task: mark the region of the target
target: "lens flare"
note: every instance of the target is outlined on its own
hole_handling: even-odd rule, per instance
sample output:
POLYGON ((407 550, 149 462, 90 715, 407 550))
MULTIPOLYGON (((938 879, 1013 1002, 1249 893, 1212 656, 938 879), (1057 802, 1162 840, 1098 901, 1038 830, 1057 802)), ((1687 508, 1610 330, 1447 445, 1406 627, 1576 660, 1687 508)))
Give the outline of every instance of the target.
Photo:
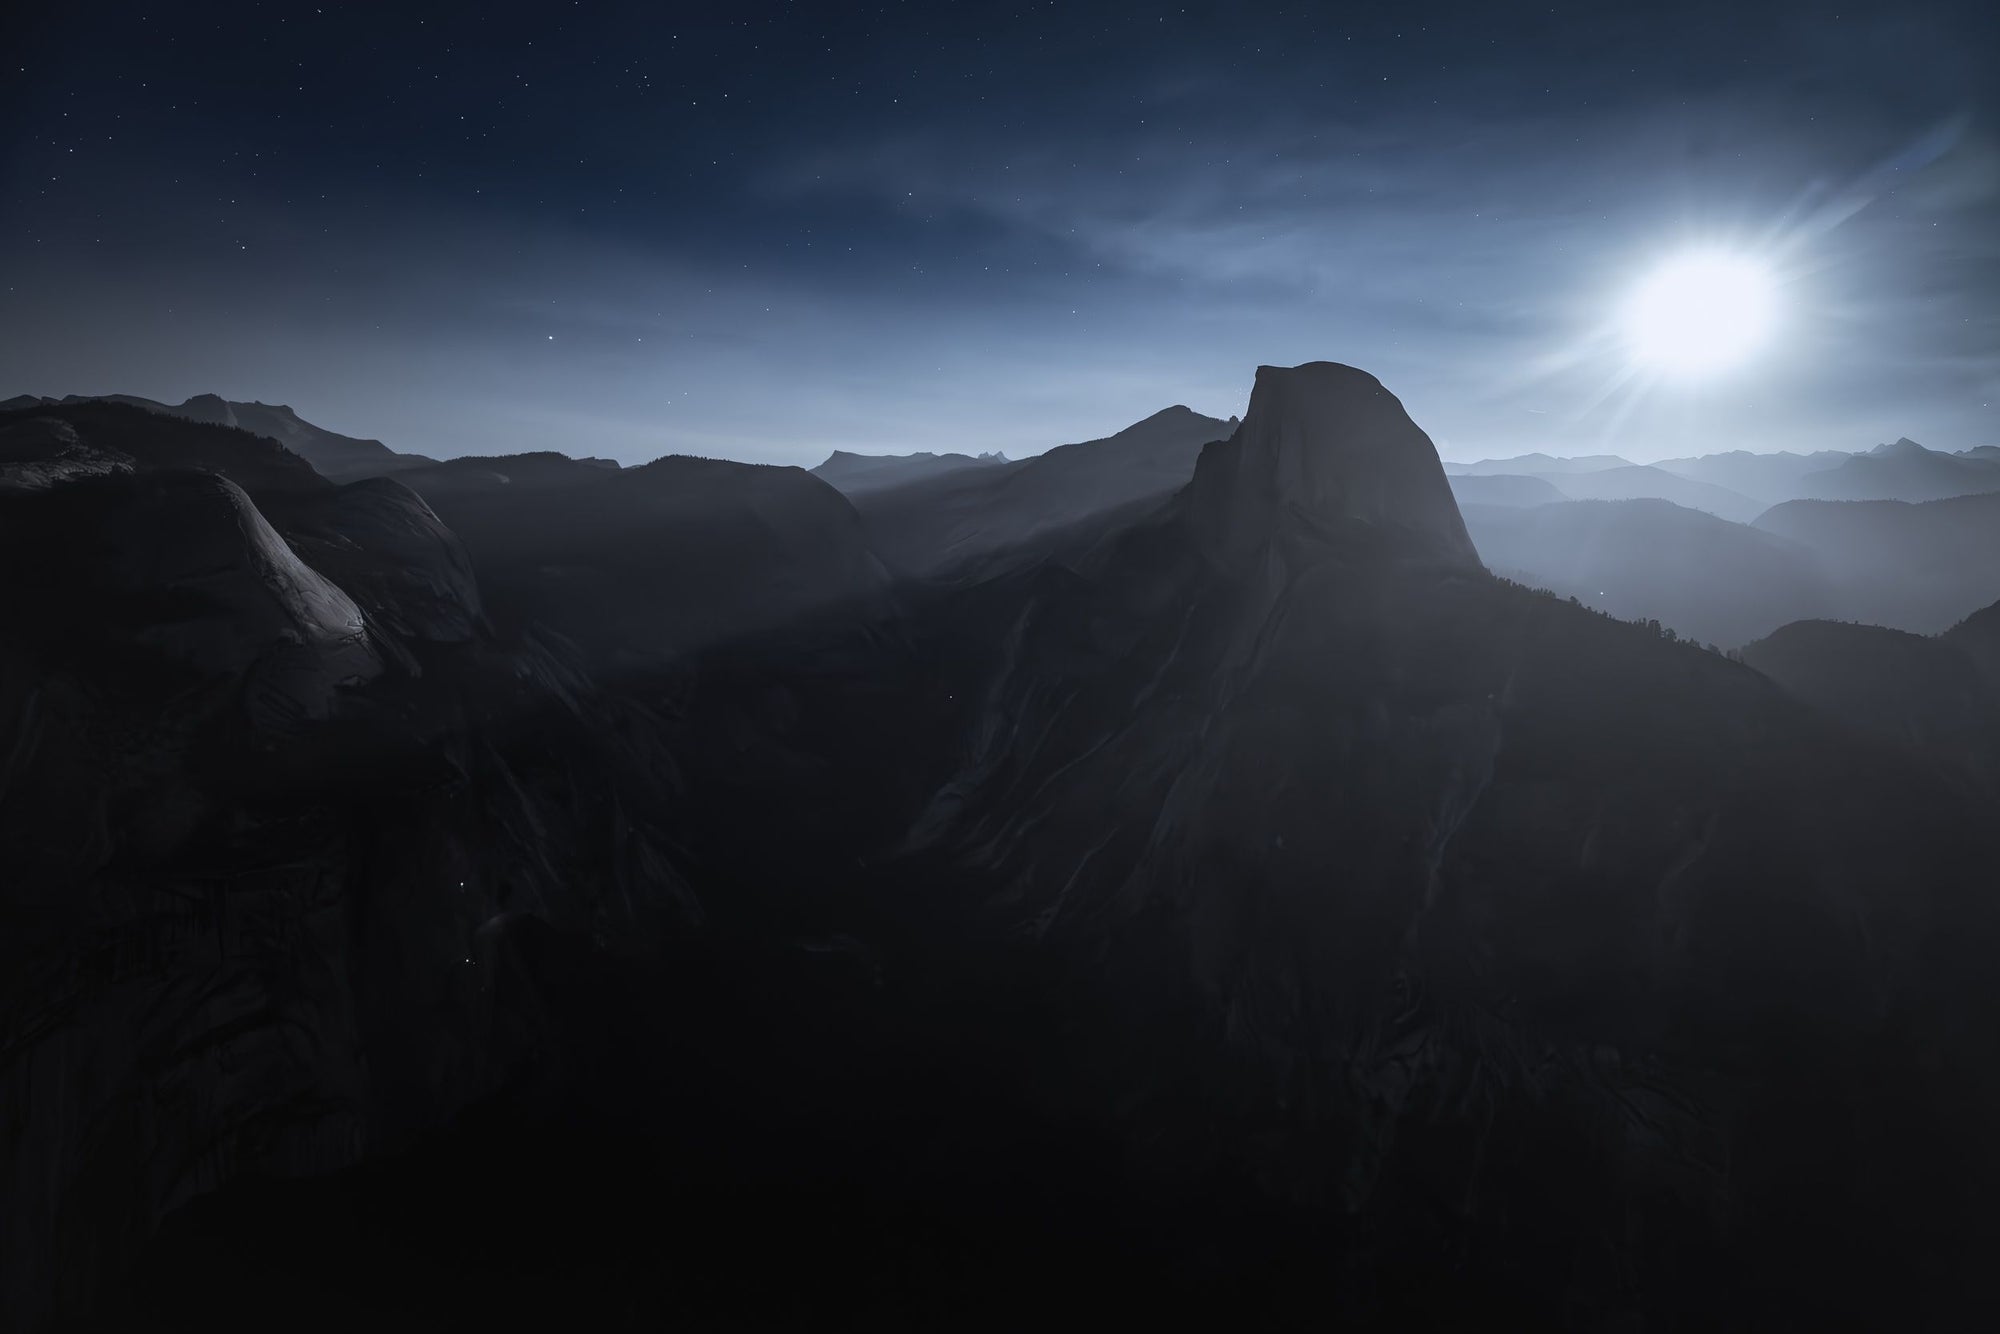
POLYGON ((1766 340, 1777 317, 1774 284, 1767 268, 1752 257, 1721 251, 1692 251, 1670 259, 1645 278, 1632 293, 1622 315, 1625 336, 1633 361, 1647 368, 1682 378, 1700 378, 1719 373, 1748 359, 1766 340))

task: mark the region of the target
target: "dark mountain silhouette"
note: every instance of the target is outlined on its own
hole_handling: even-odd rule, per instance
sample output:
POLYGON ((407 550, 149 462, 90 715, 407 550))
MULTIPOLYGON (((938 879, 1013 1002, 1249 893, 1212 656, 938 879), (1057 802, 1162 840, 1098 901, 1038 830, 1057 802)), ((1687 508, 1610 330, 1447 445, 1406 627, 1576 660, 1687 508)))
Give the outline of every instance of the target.
POLYGON ((996 466, 965 470, 855 497, 874 549, 899 574, 928 576, 982 569, 986 558, 1059 538, 1079 524, 1111 512, 1154 504, 1187 482, 1202 444, 1227 434, 1231 425, 1176 405, 1104 439, 1057 447, 1037 456, 996 466))
POLYGON ((53 406, 38 406, 0 414, 0 466, 16 486, 53 482, 84 474, 176 469, 202 470, 224 475, 252 494, 325 489, 327 483, 304 459, 268 438, 233 427, 222 427, 177 416, 149 418, 146 410, 120 403, 86 400, 53 406))
MULTIPOLYGON (((1239 1170, 1349 1217, 1382 1247, 1361 1263, 1383 1280, 1441 1230, 1472 1260, 1476 1289, 1558 1257, 1607 1310, 1639 1298, 1658 1316, 1687 1296, 1663 1275, 1702 1270, 1721 1247, 1745 1279, 1731 1312, 1810 1308, 1849 1319, 1905 1300, 1875 1279, 1928 1262, 1859 1219, 1963 1216, 1967 1198, 1946 1186, 1975 1131, 1963 1121, 1941 1141, 1858 1129, 1923 1122, 1911 1034, 1954 1028, 1982 950, 1932 934, 1950 920, 1991 932, 1974 807, 1943 783, 1822 726, 1745 667, 1486 577, 1472 558, 1429 445, 1369 376, 1320 365, 1262 372, 1242 428, 1204 451, 1193 484, 1169 509, 1043 577, 1004 634, 1008 655, 984 696, 981 744, 932 810, 924 883, 977 884, 995 938, 1038 941, 1069 1037, 1047 1065, 1071 1070, 1171 1180, 1239 1170), (1599 1267, 1608 1237, 1637 1235, 1624 1274, 1599 1267), (1798 1172, 1806 1163, 1876 1163, 1867 1175, 1798 1172), (1916 1027, 1880 1022, 1883 985, 1916 1027), (1958 979, 1904 972, 1921 957, 1958 979)), ((1413 1324, 1458 1308, 1403 1293, 1391 1308, 1413 1324)))
POLYGON ((1876 734, 1966 773, 1990 787, 2000 789, 2000 694, 1978 660, 1951 636, 1927 637, 1885 627, 1814 619, 1790 624, 1743 649, 1743 659, 1796 696, 1844 724, 1876 734))
POLYGON ((1840 603, 1834 588, 1810 550, 1785 538, 1661 500, 1632 500, 1611 502, 1581 501, 1527 508, 1464 506, 1464 514, 1474 541, 1489 569, 1532 586, 1546 588, 1622 619, 1659 622, 1687 639, 1729 647, 1739 646, 1793 620, 1828 614, 1840 603))
POLYGON ((1429 439, 1365 373, 1327 362, 1260 370, 1244 420, 1201 446, 1211 423, 1164 414, 1131 433, 883 493, 958 500, 927 556, 909 527, 879 528, 803 470, 667 459, 613 471, 555 455, 458 462, 331 486, 270 440, 110 403, 0 417, 0 1098, 5 1315, 10 1328, 269 1327, 274 1312, 325 1325, 791 1323, 980 1313, 1012 1327, 1052 1312, 1256 1327, 1939 1327, 1983 1293, 1999 1012, 1990 797, 1935 755, 1794 699, 1748 666, 1498 578, 1483 567, 1429 439), (953 576, 889 588, 867 539, 900 530, 912 564, 953 576))
POLYGON ((214 394, 198 394, 175 406, 136 396, 115 394, 102 396, 68 396, 60 400, 21 395, 0 405, 0 411, 93 402, 113 402, 216 425, 237 427, 276 441, 304 459, 329 480, 340 481, 386 475, 433 462, 423 456, 398 454, 377 440, 348 437, 304 421, 289 406, 227 401, 214 394))
POLYGON ((1806 455, 1787 451, 1764 453, 1738 450, 1691 457, 1662 460, 1653 466, 1690 480, 1716 486, 1772 505, 1801 496, 1800 485, 1806 477, 1838 466, 1849 460, 1849 453, 1824 449, 1806 455))
POLYGON ((1566 496, 1544 477, 1503 474, 1457 474, 1448 478, 1455 499, 1462 507, 1472 505, 1488 505, 1521 507, 1561 502, 1566 496))
POLYGON ((1364 371, 1322 361, 1290 369, 1259 367, 1247 414, 1227 441, 1202 449, 1184 504, 1192 537, 1208 555, 1228 566, 1272 550, 1284 555, 1295 541, 1315 555, 1319 544, 1363 549, 1372 557, 1397 557, 1447 568, 1481 569, 1431 442, 1408 417, 1398 400, 1364 371))
POLYGON ((1848 501, 1891 500, 1922 502, 1958 496, 2000 491, 2000 460, 1973 454, 1950 454, 1927 449, 1905 437, 1894 442, 1850 457, 1836 467, 1812 474, 1800 480, 1795 493, 1798 498, 1848 501))
POLYGON ((1839 592, 1836 616, 1926 634, 1935 633, 2000 597, 2000 494, 1986 493, 1915 504, 1890 500, 1849 502, 1797 501, 1774 507, 1756 520, 1756 527, 1808 548, 1839 592))
MULTIPOLYGON (((1663 499, 1741 522, 1753 520, 1763 507, 1795 499, 1875 500, 1894 499, 1917 502, 2000 489, 2000 448, 1984 447, 1951 454, 1926 449, 1907 438, 1857 454, 1826 450, 1811 453, 1734 451, 1664 460, 1654 465, 1636 465, 1609 455, 1562 458, 1541 454, 1445 466, 1455 476, 1521 475, 1546 479, 1570 499, 1663 499)), ((1514 503, 1470 494, 1468 503, 1514 503)))
POLYGON ((864 455, 837 450, 811 472, 849 496, 937 476, 963 469, 995 466, 1010 462, 1003 453, 995 452, 972 455, 922 452, 900 455, 864 455))
POLYGON ((163 681, 240 681, 244 717, 258 732, 281 729, 300 719, 329 717, 340 689, 375 677, 382 665, 360 610, 346 593, 300 561, 239 486, 212 473, 174 471, 93 478, 37 494, 11 496, 0 514, 10 568, 21 572, 10 592, 20 623, 59 623, 71 609, 88 609, 61 650, 99 655, 163 681))
POLYGON ((494 458, 460 459, 398 475, 467 545, 491 614, 510 635, 546 626, 582 646, 598 668, 675 653, 815 612, 877 606, 889 582, 852 506, 839 492, 802 469, 670 456, 638 468, 616 469, 551 453, 494 458))
POLYGON ((1943 634, 1943 639, 1969 656, 1979 668, 1993 690, 2000 693, 2000 601, 1975 612, 1943 634))

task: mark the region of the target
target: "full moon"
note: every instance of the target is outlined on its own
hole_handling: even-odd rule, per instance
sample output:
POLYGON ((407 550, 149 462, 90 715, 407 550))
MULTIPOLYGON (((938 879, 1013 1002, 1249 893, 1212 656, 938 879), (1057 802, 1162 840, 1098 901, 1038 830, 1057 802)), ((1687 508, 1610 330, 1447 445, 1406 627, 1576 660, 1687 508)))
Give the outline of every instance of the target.
POLYGON ((1774 287, 1768 270, 1754 259, 1725 251, 1703 250, 1684 253, 1664 262, 1635 287, 1622 314, 1625 337, 1636 363, 1677 377, 1700 378, 1728 369, 1750 357, 1766 339, 1775 316, 1774 287))

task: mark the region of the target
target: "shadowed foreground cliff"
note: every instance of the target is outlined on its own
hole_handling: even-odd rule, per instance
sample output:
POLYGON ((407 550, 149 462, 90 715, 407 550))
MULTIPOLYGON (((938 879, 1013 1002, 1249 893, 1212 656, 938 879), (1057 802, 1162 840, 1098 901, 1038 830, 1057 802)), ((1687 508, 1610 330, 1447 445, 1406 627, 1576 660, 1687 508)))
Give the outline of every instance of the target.
MULTIPOLYGON (((1382 1328, 1954 1328, 1982 1306, 1997 1087, 1992 769, 1931 711, 1844 712, 1878 678, 1820 670, 1812 631, 1737 661, 1498 578, 1483 566, 1430 441, 1372 376, 1321 363, 1259 370, 1247 414, 1172 493, 1121 482, 1045 529, 1022 520, 1018 465, 963 466, 910 482, 957 496, 946 531, 978 551, 908 584, 870 546, 893 491, 857 509, 809 473, 679 460, 616 473, 556 458, 445 464, 334 487, 266 437, 112 404, 40 404, 0 418, 10 481, 0 503, 10 641, 0 648, 0 833, 7 858, 5 1262, 9 1323, 29 1328, 406 1327, 535 1319, 598 1327, 852 1322, 976 1325, 1170 1317, 1382 1328)), ((1892 679, 1907 660, 1964 687, 1947 705, 1989 717, 1981 622, 1870 663, 1892 679)), ((1162 430, 1069 447, 1182 450, 1210 424, 1173 418, 1162 430)))

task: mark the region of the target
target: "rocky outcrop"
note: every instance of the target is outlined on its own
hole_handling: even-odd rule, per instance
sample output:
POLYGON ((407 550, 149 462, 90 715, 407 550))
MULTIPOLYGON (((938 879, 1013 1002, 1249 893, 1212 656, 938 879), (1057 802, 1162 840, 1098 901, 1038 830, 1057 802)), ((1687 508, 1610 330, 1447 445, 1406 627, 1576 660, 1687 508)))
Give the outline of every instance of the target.
POLYGON ((415 492, 396 480, 380 478, 357 481, 279 509, 291 546, 360 602, 377 624, 405 639, 437 644, 469 643, 474 637, 483 615, 475 571, 461 541, 415 492))
POLYGON ((1191 517, 1202 546, 1223 561, 1240 561, 1266 549, 1325 543, 1472 571, 1481 568, 1431 441, 1410 419, 1399 401, 1371 375, 1337 363, 1317 362, 1291 368, 1259 367, 1246 415, 1230 439, 1204 449, 1188 497, 1191 517))
POLYGON ((13 418, 0 425, 0 491, 40 491, 72 480, 131 472, 135 460, 121 452, 85 442, 72 423, 56 418, 31 415, 13 418))
POLYGON ((10 502, 7 516, 9 567, 32 575, 32 588, 10 588, 8 597, 26 603, 23 625, 59 638, 52 649, 70 653, 85 642, 139 670, 191 675, 202 684, 243 681, 242 704, 254 729, 282 729, 297 720, 331 717, 339 691, 378 675, 381 665, 360 610, 346 593, 301 561, 236 484, 215 474, 168 472, 81 482, 10 502))

